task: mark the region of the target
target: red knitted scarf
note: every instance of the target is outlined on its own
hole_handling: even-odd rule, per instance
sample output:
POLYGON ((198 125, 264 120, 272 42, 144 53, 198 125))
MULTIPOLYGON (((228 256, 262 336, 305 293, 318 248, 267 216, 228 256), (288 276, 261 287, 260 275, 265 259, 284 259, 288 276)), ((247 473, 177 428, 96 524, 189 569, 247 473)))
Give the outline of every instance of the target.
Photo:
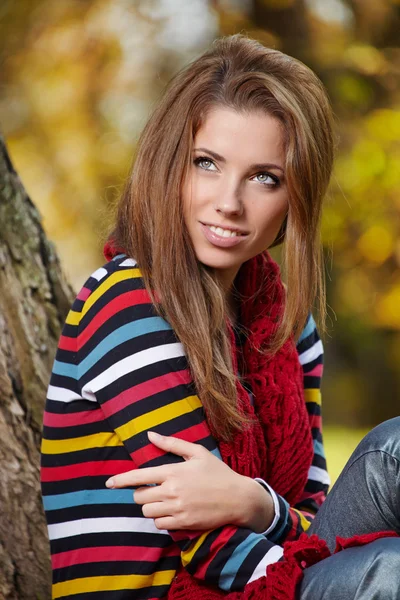
MULTIPOLYGON (((254 424, 235 434, 232 442, 220 442, 219 447, 223 461, 238 473, 254 478, 259 477, 264 479, 292 505, 296 503, 304 489, 313 454, 311 433, 303 395, 303 375, 293 339, 289 339, 277 353, 271 357, 260 351, 266 348, 276 328, 284 306, 284 290, 277 264, 264 252, 243 264, 235 281, 235 285, 240 295, 240 324, 248 335, 242 350, 242 372, 245 385, 250 385, 255 402, 252 406, 248 393, 241 383, 237 382, 238 401, 241 409, 254 418, 254 424)), ((267 576, 254 581, 241 592, 225 593, 200 583, 181 568, 172 582, 168 595, 168 600, 219 600, 223 598, 231 600, 295 600, 297 582, 301 580, 304 567, 309 566, 330 555, 326 543, 314 536, 302 534, 298 541, 284 544, 284 560, 267 567, 267 576)), ((232 348, 233 368, 238 371, 239 354, 233 329, 228 325, 232 348)), ((104 248, 104 255, 108 260, 125 250, 107 243, 104 248)), ((373 538, 359 537, 354 543, 365 543, 373 538)), ((344 548, 347 542, 343 541, 339 549, 344 548)))

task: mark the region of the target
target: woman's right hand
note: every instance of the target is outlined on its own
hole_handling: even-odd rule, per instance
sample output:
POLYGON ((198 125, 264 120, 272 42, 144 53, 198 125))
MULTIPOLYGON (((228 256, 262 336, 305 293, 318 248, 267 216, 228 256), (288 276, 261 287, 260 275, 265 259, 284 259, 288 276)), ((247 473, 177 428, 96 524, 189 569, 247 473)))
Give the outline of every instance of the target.
POLYGON ((255 480, 238 474, 204 447, 170 436, 161 436, 153 432, 148 432, 149 440, 160 449, 183 457, 185 462, 133 470, 114 476, 106 482, 107 487, 118 488, 131 486, 138 487, 134 493, 135 503, 143 505, 143 513, 145 517, 153 518, 157 529, 168 530, 190 529, 195 530, 210 530, 229 524, 249 528, 258 533, 267 529, 274 518, 274 508, 272 498, 268 492, 255 480))

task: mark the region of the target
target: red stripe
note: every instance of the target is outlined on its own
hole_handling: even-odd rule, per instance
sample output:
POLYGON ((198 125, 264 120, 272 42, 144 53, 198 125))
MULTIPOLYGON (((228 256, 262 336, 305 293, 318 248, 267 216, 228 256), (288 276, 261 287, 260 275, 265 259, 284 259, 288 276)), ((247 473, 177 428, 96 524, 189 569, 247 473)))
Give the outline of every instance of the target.
POLYGON ((52 555, 52 568, 57 569, 67 567, 72 565, 99 562, 134 561, 146 561, 155 563, 164 557, 179 556, 180 552, 179 546, 172 545, 166 548, 134 546, 110 546, 82 548, 76 550, 66 551, 52 555))
POLYGON ((97 313, 78 337, 78 347, 82 348, 95 332, 109 319, 114 315, 126 308, 142 304, 150 303, 150 299, 147 290, 139 290, 129 291, 119 295, 108 303, 97 313))
POLYGON ((317 415, 309 415, 310 424, 311 428, 315 428, 321 431, 322 421, 322 417, 317 415))
POLYGON ((109 476, 129 471, 133 469, 134 467, 131 460, 111 460, 109 461, 91 461, 78 464, 56 467, 42 467, 41 472, 41 481, 46 482, 59 481, 67 479, 71 479, 88 476, 109 476))
POLYGON ((87 424, 97 422, 104 420, 104 416, 100 408, 96 410, 58 414, 45 411, 43 419, 44 425, 50 427, 68 427, 87 424))
POLYGON ((77 338, 70 337, 62 335, 61 335, 59 340, 58 347, 63 350, 65 350, 73 352, 77 352, 77 338))
POLYGON ((305 377, 310 376, 317 377, 321 377, 323 373, 323 364, 320 364, 316 366, 311 370, 304 373, 304 375, 305 377))
MULTIPOLYGON (((194 443, 209 436, 210 432, 205 421, 173 434, 174 437, 194 443)), ((148 462, 165 454, 165 452, 154 445, 150 443, 136 451, 131 453, 131 458, 139 467, 148 462)))
POLYGON ((88 288, 84 287, 83 286, 77 296, 77 299, 85 301, 90 295, 91 294, 91 290, 88 288))
POLYGON ((153 378, 123 391, 119 394, 107 402, 103 403, 104 414, 108 417, 115 414, 134 403, 155 394, 168 390, 182 384, 186 385, 192 381, 188 368, 177 372, 171 372, 164 375, 153 378))
POLYGON ((196 578, 205 579, 206 572, 209 565, 211 563, 215 556, 228 541, 237 531, 237 528, 233 526, 225 526, 221 533, 211 545, 209 554, 206 562, 202 561, 200 568, 196 572, 196 578))

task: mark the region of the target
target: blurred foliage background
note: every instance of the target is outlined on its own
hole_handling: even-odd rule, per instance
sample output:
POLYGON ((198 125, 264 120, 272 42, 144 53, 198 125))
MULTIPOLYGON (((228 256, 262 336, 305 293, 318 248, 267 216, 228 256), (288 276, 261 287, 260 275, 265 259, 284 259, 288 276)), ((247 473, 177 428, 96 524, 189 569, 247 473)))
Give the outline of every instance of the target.
POLYGON ((43 217, 44 229, 56 245, 66 273, 77 291, 93 269, 103 263, 102 240, 110 215, 129 170, 138 136, 150 111, 169 79, 178 69, 205 50, 216 36, 244 32, 266 44, 298 58, 314 69, 328 89, 335 113, 338 143, 335 173, 325 207, 323 234, 328 278, 329 334, 325 341, 326 365, 323 387, 325 435, 331 476, 335 477, 357 441, 368 428, 400 412, 400 5, 400 0, 56 0, 2 0, 0 7, 0 125, 13 160, 27 190, 43 217))

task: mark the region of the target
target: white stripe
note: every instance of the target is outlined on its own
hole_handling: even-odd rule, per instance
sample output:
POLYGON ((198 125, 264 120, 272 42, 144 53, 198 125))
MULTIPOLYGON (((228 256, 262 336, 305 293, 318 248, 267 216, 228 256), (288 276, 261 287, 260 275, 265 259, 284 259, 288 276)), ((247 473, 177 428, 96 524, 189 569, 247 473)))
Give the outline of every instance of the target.
POLYGON ((304 365, 310 362, 311 362, 323 354, 323 347, 322 342, 323 341, 319 340, 310 348, 301 354, 299 356, 299 360, 301 365, 304 365))
POLYGON ((137 263, 134 259, 130 258, 126 259, 122 262, 121 262, 119 266, 121 267, 128 266, 133 267, 137 265, 137 263))
POLYGON ((269 534, 275 527, 280 517, 279 502, 277 496, 275 492, 263 479, 259 478, 255 478, 261 485, 265 486, 271 495, 273 500, 275 515, 273 520, 271 524, 268 529, 260 533, 264 535, 269 534))
POLYGON ((94 393, 127 374, 146 366, 165 360, 185 355, 183 345, 179 343, 166 344, 150 348, 136 353, 127 357, 112 365, 92 380, 86 383, 82 389, 82 396, 85 393, 94 393))
POLYGON ((330 477, 326 470, 320 468, 315 466, 311 466, 308 473, 308 479, 310 479, 314 481, 317 481, 321 483, 330 485, 331 483, 330 477))
POLYGON ((91 277, 97 279, 95 280, 99 281, 107 275, 107 270, 103 267, 101 267, 98 269, 93 273, 92 273, 91 277))
POLYGON ((76 400, 82 399, 82 397, 77 394, 69 389, 57 387, 49 384, 47 392, 47 398, 50 400, 58 401, 67 403, 76 400))
POLYGON ((93 518, 83 519, 55 524, 48 525, 49 540, 52 540, 93 533, 116 532, 153 533, 165 535, 169 535, 168 530, 158 530, 155 525, 153 519, 147 518, 121 517, 106 518, 93 518))
POLYGON ((266 569, 268 565, 276 562, 282 557, 283 553, 283 549, 281 546, 277 545, 270 549, 257 566, 248 582, 249 583, 253 581, 266 575, 266 569))

